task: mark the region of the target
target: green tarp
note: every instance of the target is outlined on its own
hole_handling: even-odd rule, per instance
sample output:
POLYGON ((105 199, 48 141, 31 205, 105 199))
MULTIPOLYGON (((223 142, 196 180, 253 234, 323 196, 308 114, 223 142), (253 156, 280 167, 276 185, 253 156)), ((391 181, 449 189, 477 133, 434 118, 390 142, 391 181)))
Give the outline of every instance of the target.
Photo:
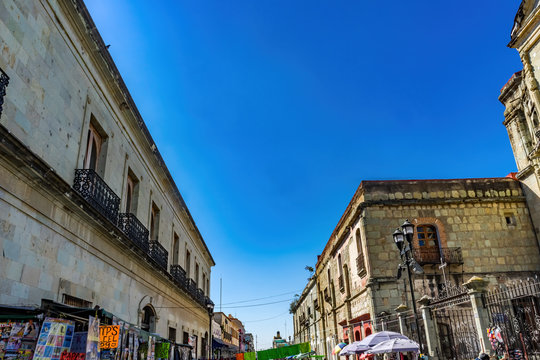
POLYGON ((258 360, 282 359, 288 356, 295 355, 302 353, 311 352, 310 342, 306 342, 304 343, 286 346, 274 349, 265 350, 257 352, 257 356, 258 360))
POLYGON ((244 353, 244 360, 256 360, 256 356, 255 352, 248 352, 244 353))

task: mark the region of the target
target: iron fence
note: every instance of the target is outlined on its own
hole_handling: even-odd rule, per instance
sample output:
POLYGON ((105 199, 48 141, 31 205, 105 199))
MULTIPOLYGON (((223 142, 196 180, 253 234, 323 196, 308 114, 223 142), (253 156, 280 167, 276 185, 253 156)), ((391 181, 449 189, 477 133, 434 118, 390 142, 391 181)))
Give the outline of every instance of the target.
POLYGON ((493 349, 501 356, 508 354, 510 359, 519 359, 540 360, 540 281, 536 278, 516 282, 509 286, 502 286, 487 293, 484 297, 484 303, 489 315, 491 324, 489 331, 493 349))
POLYGON ((479 339, 470 296, 467 292, 467 289, 455 286, 450 286, 439 294, 442 296, 430 304, 431 312, 436 327, 440 348, 438 349, 440 358, 451 360, 466 360, 476 358, 481 350, 480 340, 479 339))

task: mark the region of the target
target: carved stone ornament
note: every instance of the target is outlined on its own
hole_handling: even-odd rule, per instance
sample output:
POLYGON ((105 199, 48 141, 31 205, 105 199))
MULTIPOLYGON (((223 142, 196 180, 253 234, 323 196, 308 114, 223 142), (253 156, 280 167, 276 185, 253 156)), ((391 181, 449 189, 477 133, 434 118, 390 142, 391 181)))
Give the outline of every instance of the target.
POLYGON ((485 289, 488 283, 489 282, 482 278, 477 276, 473 276, 466 282, 462 285, 464 286, 471 291, 476 292, 480 292, 485 291, 485 289))
POLYGON ((394 309, 394 311, 398 312, 399 313, 407 311, 409 309, 406 305, 402 304, 399 305, 399 306, 394 309))
POLYGON ((432 300, 432 298, 426 295, 424 295, 416 302, 422 306, 428 306, 432 300))

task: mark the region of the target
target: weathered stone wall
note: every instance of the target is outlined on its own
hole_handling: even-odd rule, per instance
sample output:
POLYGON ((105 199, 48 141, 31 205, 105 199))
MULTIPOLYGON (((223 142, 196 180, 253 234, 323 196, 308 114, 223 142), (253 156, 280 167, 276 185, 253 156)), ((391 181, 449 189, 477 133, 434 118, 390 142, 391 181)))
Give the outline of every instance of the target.
MULTIPOLYGON (((336 313, 336 323, 351 324, 351 320, 368 314, 372 320, 382 312, 392 313, 399 304, 410 304, 410 293, 407 300, 405 280, 407 276, 404 270, 402 280, 396 281, 397 267, 400 262, 399 253, 392 238, 392 232, 408 218, 415 225, 434 225, 437 229, 441 248, 461 248, 463 263, 449 263, 445 270, 448 281, 460 285, 473 275, 480 275, 490 280, 493 284, 529 276, 540 271, 540 252, 523 192, 519 182, 510 178, 487 179, 426 180, 422 181, 368 181, 361 184, 329 241, 317 265, 318 283, 322 292, 328 285, 328 268, 336 288, 335 305, 326 303, 323 316, 332 324, 336 313), (337 287, 336 279, 339 275, 338 261, 341 254, 342 265, 349 268, 349 292, 346 285, 342 293, 337 287), (356 260, 360 248, 366 261, 366 275, 358 275, 356 260)), ((414 275, 416 299, 425 294, 432 296, 437 295, 439 284, 443 283, 443 275, 437 264, 425 264, 424 275, 414 275)), ((342 326, 338 325, 335 333, 342 339, 342 326)), ((415 231, 413 244, 417 245, 417 235, 415 231)))
POLYGON ((160 209, 159 240, 169 252, 169 263, 172 259, 172 248, 173 230, 179 236, 181 242, 179 262, 185 269, 185 249, 192 253, 190 274, 194 275, 195 262, 201 267, 200 276, 204 273, 209 278, 212 260, 205 246, 180 199, 175 199, 173 189, 157 159, 154 145, 144 134, 143 127, 134 115, 137 109, 130 109, 120 95, 120 87, 112 72, 103 70, 103 60, 99 55, 107 49, 99 49, 91 39, 96 30, 80 30, 82 14, 76 12, 72 1, 37 1, 27 0, 23 1, 4 1, 0 3, 0 66, 10 78, 0 123, 54 169, 66 182, 73 183, 75 169, 82 168, 86 149, 88 129, 92 116, 106 136, 104 151, 103 167, 98 173, 121 199, 121 209, 125 208, 126 177, 130 168, 139 180, 137 208, 135 214, 144 225, 149 227, 151 205, 153 201, 160 209))
POLYGON ((11 168, 0 166, 0 244, 3 254, 0 264, 0 304, 39 305, 42 298, 61 302, 64 294, 84 299, 102 307, 123 319, 134 324, 140 324, 139 311, 149 303, 154 307, 157 315, 156 332, 167 337, 168 327, 176 328, 179 342, 183 331, 203 337, 208 330, 208 315, 205 309, 199 306, 185 294, 175 288, 172 283, 130 249, 113 240, 111 235, 102 230, 82 212, 76 212, 57 201, 44 191, 29 184, 11 168))
MULTIPOLYGON (((105 139, 98 173, 121 199, 120 212, 125 210, 126 179, 129 168, 139 180, 135 215, 148 228, 152 201, 160 208, 159 241, 168 251, 171 264, 173 232, 180 236, 179 263, 184 269, 186 248, 191 252, 190 277, 194 277, 196 263, 200 268, 198 283, 208 296, 209 289, 201 282, 203 273, 208 280, 213 260, 187 209, 170 178, 166 168, 107 52, 82 3, 67 0, 15 1, 0 1, 0 66, 10 78, 0 124, 19 140, 68 184, 73 184, 75 169, 82 168, 87 144, 87 135, 91 119, 102 131, 105 139)), ((200 356, 200 340, 208 330, 208 313, 135 253, 122 246, 93 219, 80 210, 66 207, 66 195, 49 193, 39 185, 40 179, 28 179, 14 158, 2 157, 0 161, 0 243, 3 253, 0 263, 0 304, 39 304, 43 297, 62 302, 63 293, 87 300, 108 310, 129 322, 138 324, 139 310, 151 301, 158 314, 157 332, 166 337, 169 326, 177 329, 178 340, 182 342, 182 331, 198 335, 200 356)))

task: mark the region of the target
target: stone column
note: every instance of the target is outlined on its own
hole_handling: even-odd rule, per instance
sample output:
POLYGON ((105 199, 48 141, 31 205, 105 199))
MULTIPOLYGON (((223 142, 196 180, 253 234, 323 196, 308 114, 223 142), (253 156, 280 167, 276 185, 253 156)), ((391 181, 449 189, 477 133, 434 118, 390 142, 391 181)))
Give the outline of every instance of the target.
POLYGON ((487 281, 480 277, 474 276, 462 285, 469 289, 468 294, 470 295, 476 329, 481 348, 483 352, 489 353, 491 349, 491 345, 486 331, 489 326, 489 315, 486 308, 483 306, 482 296, 486 291, 487 281))
POLYGON ((404 335, 407 335, 407 327, 406 325, 404 311, 405 313, 408 309, 407 305, 402 304, 397 307, 397 308, 394 309, 398 314, 399 325, 400 329, 400 333, 404 335))
POLYGON ((438 341, 434 323, 431 314, 431 310, 429 307, 430 301, 431 303, 431 298, 426 295, 424 295, 421 299, 417 301, 420 306, 422 317, 424 323, 427 351, 430 359, 438 360, 438 341))

